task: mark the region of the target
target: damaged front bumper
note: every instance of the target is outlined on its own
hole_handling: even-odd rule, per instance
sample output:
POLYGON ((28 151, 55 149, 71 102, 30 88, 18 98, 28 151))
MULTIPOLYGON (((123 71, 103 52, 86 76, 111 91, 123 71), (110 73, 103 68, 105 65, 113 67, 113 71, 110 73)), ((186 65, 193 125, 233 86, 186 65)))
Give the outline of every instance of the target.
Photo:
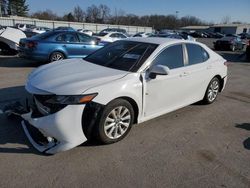
POLYGON ((87 140, 86 136, 84 134, 82 127, 82 116, 85 106, 86 105, 69 105, 64 108, 56 113, 41 117, 36 118, 32 116, 32 109, 30 112, 20 115, 23 119, 22 124, 24 131, 30 142, 38 151, 50 154, 53 154, 71 149, 81 144, 87 140), (40 133, 40 137, 45 137, 42 139, 38 140, 36 136, 33 135, 34 132, 40 133), (36 129, 32 132, 32 127, 36 129))

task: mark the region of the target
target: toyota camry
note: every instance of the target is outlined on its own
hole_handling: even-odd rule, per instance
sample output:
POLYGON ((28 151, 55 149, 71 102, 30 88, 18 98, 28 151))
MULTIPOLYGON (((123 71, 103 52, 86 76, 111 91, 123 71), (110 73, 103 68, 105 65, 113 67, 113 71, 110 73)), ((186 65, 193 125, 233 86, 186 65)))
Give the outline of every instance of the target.
POLYGON ((52 154, 73 148, 90 139, 97 140, 101 143, 108 144, 117 142, 124 138, 129 132, 133 124, 137 124, 200 101, 206 104, 211 104, 216 100, 218 93, 222 91, 226 83, 227 77, 227 65, 226 60, 205 45, 197 42, 173 39, 157 38, 131 38, 112 43, 100 49, 83 59, 62 60, 39 67, 30 74, 27 80, 26 89, 32 96, 33 105, 30 105, 30 111, 22 115, 23 119, 22 126, 28 138, 35 148, 42 152, 52 154))

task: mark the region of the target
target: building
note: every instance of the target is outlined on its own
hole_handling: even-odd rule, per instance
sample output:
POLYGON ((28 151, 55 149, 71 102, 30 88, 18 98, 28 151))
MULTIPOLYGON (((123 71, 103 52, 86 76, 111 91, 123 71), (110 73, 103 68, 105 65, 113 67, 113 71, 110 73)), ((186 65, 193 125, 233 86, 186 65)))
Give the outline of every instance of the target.
POLYGON ((224 34, 235 34, 246 33, 250 33, 250 24, 218 24, 220 25, 215 25, 211 26, 209 30, 212 32, 218 32, 224 34))
POLYGON ((235 34, 246 33, 250 33, 250 24, 216 24, 218 25, 206 26, 190 26, 179 28, 182 30, 189 31, 206 32, 214 32, 214 33, 218 32, 224 34, 235 34))
POLYGON ((189 32, 195 32, 193 31, 202 32, 207 32, 208 31, 210 27, 208 26, 185 26, 187 27, 183 27, 179 29, 189 32))

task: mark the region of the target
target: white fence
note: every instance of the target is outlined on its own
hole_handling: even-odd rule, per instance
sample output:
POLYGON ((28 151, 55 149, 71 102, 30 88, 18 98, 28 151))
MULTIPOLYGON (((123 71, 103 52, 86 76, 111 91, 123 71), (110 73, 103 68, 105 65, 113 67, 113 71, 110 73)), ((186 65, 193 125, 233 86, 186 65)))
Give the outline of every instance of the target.
POLYGON ((88 23, 71 22, 57 21, 42 20, 25 18, 14 18, 0 17, 0 25, 5 26, 16 26, 14 25, 18 23, 27 24, 32 24, 36 26, 46 27, 51 28, 55 28, 61 26, 71 27, 75 29, 87 29, 92 30, 92 31, 97 33, 104 29, 109 28, 119 28, 124 29, 130 34, 134 34, 138 32, 152 32, 152 28, 150 27, 131 26, 121 25, 100 24, 88 23))

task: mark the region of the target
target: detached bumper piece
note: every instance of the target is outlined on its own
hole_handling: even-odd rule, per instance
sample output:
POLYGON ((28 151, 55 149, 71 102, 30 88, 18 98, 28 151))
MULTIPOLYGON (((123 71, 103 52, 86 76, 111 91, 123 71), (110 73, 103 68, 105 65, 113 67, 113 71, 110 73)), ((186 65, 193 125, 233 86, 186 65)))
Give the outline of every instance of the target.
POLYGON ((53 138, 49 137, 45 137, 38 129, 33 126, 28 122, 24 120, 21 123, 24 131, 31 144, 40 152, 47 152, 45 151, 49 150, 57 145, 57 141, 53 138))

